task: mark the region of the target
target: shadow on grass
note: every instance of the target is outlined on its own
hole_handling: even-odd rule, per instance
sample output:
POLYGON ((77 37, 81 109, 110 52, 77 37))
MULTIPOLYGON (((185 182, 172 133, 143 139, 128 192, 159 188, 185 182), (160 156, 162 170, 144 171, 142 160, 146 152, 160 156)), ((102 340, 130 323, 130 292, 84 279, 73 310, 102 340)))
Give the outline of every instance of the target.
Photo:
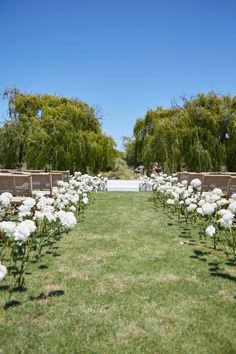
POLYGON ((53 251, 49 251, 49 250, 44 253, 49 254, 53 256, 53 257, 57 257, 61 256, 61 254, 53 251))
POLYGON ((58 289, 59 290, 54 290, 49 292, 47 296, 44 292, 42 292, 37 296, 30 296, 29 299, 30 301, 45 300, 48 298, 57 297, 63 296, 66 293, 62 290, 58 289))
POLYGON ((9 287, 9 285, 1 285, 0 287, 0 291, 8 291, 9 287))
POLYGON ((19 293, 23 292, 26 292, 27 290, 27 288, 23 286, 18 287, 14 288, 13 292, 21 292, 19 293))
POLYGON ((207 262, 207 258, 203 258, 203 257, 208 255, 211 254, 211 251, 204 251, 200 250, 196 249, 198 250, 193 250, 194 254, 189 256, 191 257, 189 258, 196 259, 197 259, 203 262, 207 262))
POLYGON ((43 300, 47 298, 46 293, 45 295, 42 291, 38 296, 29 296, 29 300, 32 301, 39 300, 43 300))
MULTIPOLYGON (((39 258, 36 258, 32 260, 31 259, 30 263, 35 264, 39 263, 39 258)), ((40 258, 45 257, 45 254, 41 254, 40 257, 40 258)))
POLYGON ((42 270, 44 269, 48 269, 48 265, 44 264, 41 264, 41 266, 40 264, 38 268, 42 270))
POLYGON ((197 242, 193 239, 189 239, 189 240, 186 244, 190 246, 196 246, 197 244, 197 242))
POLYGON ((181 235, 180 233, 179 238, 182 238, 191 239, 192 236, 191 233, 185 232, 181 232, 181 235))
POLYGON ((206 255, 208 255, 212 253, 211 251, 204 251, 197 249, 198 250, 194 250, 195 255, 199 257, 206 255))
POLYGON ((209 271, 211 276, 216 277, 221 277, 221 278, 235 282, 236 282, 236 277, 227 273, 221 271, 224 269, 220 267, 220 262, 216 261, 213 261, 208 263, 209 267, 209 271))
POLYGON ((2 307, 6 310, 12 307, 15 307, 21 304, 21 302, 14 300, 11 300, 7 301, 5 305, 2 307))
POLYGON ((225 263, 226 265, 235 267, 236 266, 236 262, 230 261, 229 261, 225 263))
POLYGON ((210 262, 208 263, 209 269, 208 268, 209 272, 217 272, 223 269, 219 267, 219 264, 221 264, 217 261, 212 261, 214 262, 210 262))
POLYGON ((210 274, 212 275, 210 276, 219 277, 235 282, 236 282, 236 277, 231 275, 227 273, 217 272, 211 272, 210 274))
POLYGON ((217 266, 211 267, 210 266, 208 270, 210 271, 208 272, 217 272, 221 270, 223 268, 221 268, 217 265, 217 266))
POLYGON ((53 290, 55 291, 51 291, 48 293, 48 297, 58 297, 63 295, 66 293, 62 290, 53 290))
POLYGON ((54 253, 53 252, 52 257, 60 257, 62 255, 59 253, 54 253))
POLYGON ((181 229, 179 235, 180 238, 191 238, 192 236, 191 228, 187 225, 183 226, 185 227, 181 227, 181 229))

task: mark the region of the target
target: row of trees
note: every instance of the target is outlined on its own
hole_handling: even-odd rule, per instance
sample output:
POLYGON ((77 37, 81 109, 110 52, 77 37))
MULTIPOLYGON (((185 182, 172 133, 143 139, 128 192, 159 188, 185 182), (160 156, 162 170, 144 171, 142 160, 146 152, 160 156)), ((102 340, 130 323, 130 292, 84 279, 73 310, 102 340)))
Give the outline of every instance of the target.
POLYGON ((124 145, 126 149, 126 157, 129 165, 136 166, 143 164, 148 170, 153 163, 158 163, 162 170, 170 172, 186 169, 190 171, 219 171, 223 170, 236 171, 236 97, 224 96, 218 96, 216 93, 212 92, 206 95, 201 93, 191 100, 183 99, 183 103, 181 106, 175 103, 170 109, 166 109, 159 107, 155 110, 148 110, 144 118, 137 120, 134 129, 134 138, 124 138, 124 145))
POLYGON ((5 121, 0 130, 0 164, 2 168, 19 168, 42 169, 47 167, 54 169, 68 169, 72 172, 78 170, 84 173, 96 173, 110 169, 114 166, 114 162, 116 155, 114 140, 110 137, 105 135, 102 131, 99 117, 96 117, 96 113, 94 109, 88 106, 87 104, 76 99, 59 97, 51 95, 32 95, 24 94, 16 90, 7 90, 3 95, 8 99, 9 105, 9 120, 5 121))

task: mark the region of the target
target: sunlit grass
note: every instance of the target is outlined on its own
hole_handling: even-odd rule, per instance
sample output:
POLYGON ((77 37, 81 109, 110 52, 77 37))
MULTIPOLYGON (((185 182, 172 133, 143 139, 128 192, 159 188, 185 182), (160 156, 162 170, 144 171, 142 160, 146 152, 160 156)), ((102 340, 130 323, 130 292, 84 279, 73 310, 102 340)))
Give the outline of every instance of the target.
MULTIPOLYGON (((236 267, 228 266, 221 254, 205 254, 206 248, 182 243, 184 239, 175 223, 170 221, 163 210, 155 211, 151 199, 152 193, 105 192, 98 194, 85 213, 84 218, 73 232, 65 236, 53 253, 44 255, 43 262, 49 268, 39 269, 36 264, 32 273, 27 277, 28 292, 13 294, 16 300, 21 301, 21 305, 7 309, 0 308, 0 352, 5 353, 212 353, 235 353, 236 344, 235 333, 236 307, 236 267), (217 276, 208 270, 217 260, 221 260, 221 273, 229 276, 217 276)), ((6 293, 3 289, 0 293, 2 307, 6 293)))

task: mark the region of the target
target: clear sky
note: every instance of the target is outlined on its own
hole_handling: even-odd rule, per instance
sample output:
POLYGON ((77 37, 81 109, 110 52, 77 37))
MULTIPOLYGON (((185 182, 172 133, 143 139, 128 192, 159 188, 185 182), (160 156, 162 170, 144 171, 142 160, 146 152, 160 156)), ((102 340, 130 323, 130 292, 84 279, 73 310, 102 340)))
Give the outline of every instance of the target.
MULTIPOLYGON (((101 106, 103 111, 103 129, 107 134, 112 135, 120 148, 122 135, 132 135, 133 126, 137 118, 143 116, 148 108, 159 106, 170 106, 172 100, 182 95, 189 97, 200 92, 208 92, 214 89, 217 93, 236 95, 236 0, 80 0, 0 0, 0 89, 1 93, 6 87, 15 87, 28 93, 49 93, 76 97, 85 101, 89 104, 101 106)), ((6 104, 0 100, 0 120, 6 118, 6 104)))

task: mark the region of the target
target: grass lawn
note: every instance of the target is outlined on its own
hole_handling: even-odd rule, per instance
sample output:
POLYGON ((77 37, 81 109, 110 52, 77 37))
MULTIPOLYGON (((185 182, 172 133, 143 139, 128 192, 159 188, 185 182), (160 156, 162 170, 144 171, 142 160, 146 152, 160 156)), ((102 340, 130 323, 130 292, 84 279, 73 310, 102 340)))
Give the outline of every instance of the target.
POLYGON ((209 271, 214 264, 217 254, 203 254, 207 250, 203 246, 182 244, 178 225, 172 224, 163 210, 155 211, 151 199, 152 193, 112 192, 101 192, 96 195, 92 203, 85 212, 84 218, 72 232, 65 236, 53 253, 44 255, 43 263, 49 267, 36 267, 27 278, 28 291, 14 294, 14 298, 23 302, 18 306, 4 310, 2 306, 7 295, 1 282, 0 295, 0 353, 103 353, 207 353, 218 354, 236 353, 236 267, 227 265, 224 258, 222 276, 217 276, 209 271), (50 293, 58 296, 35 299, 41 293, 47 295, 50 293))

